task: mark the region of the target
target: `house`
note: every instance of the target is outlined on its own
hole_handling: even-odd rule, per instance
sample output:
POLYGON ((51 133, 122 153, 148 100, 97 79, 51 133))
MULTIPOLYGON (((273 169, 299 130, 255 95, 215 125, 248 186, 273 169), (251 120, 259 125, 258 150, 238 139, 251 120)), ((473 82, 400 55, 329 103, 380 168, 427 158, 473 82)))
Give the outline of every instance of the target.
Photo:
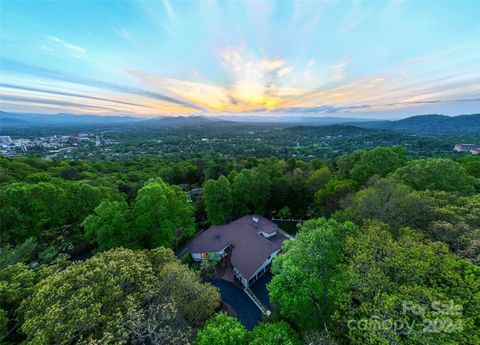
POLYGON ((460 152, 469 152, 472 154, 479 154, 480 152, 480 145, 470 144, 456 144, 454 148, 455 151, 460 152))
POLYGON ((213 226, 206 230, 191 241, 189 245, 189 250, 194 261, 201 261, 206 258, 212 253, 218 253, 224 263, 231 264, 234 276, 246 287, 248 287, 270 268, 273 258, 277 255, 281 248, 282 243, 290 237, 280 230, 276 224, 261 216, 257 216, 247 215, 225 225, 213 226))

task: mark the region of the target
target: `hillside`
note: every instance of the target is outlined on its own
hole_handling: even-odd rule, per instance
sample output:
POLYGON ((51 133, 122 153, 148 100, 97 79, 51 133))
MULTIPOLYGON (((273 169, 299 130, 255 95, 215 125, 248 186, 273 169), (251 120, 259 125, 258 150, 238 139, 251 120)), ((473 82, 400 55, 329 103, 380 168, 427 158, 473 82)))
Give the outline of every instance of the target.
POLYGON ((17 128, 21 127, 25 128, 30 127, 47 127, 80 126, 109 125, 131 123, 139 121, 138 118, 127 116, 107 116, 85 115, 63 114, 58 114, 50 115, 42 114, 12 113, 0 111, 0 126, 3 128, 17 128))
POLYGON ((411 117, 396 121, 383 121, 366 123, 362 122, 355 123, 354 125, 359 127, 368 128, 386 129, 401 132, 405 132, 423 134, 465 134, 480 133, 480 114, 475 114, 471 115, 450 116, 440 115, 420 115, 411 117))
POLYGON ((363 128, 359 126, 347 125, 327 125, 323 126, 301 126, 289 127, 282 130, 291 134, 301 134, 307 136, 353 136, 371 134, 381 132, 377 129, 363 128))

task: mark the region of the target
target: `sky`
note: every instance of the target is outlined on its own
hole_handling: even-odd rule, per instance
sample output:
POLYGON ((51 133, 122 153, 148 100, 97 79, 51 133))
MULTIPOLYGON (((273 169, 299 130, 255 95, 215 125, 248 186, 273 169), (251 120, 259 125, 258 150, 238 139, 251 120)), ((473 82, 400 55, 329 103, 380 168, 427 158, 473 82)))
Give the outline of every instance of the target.
POLYGON ((10 112, 153 116, 198 114, 205 115, 294 116, 330 116, 392 119, 420 114, 441 114, 452 115, 476 113, 480 112, 480 1, 139 1, 2 1, 0 5, 0 110, 10 112))

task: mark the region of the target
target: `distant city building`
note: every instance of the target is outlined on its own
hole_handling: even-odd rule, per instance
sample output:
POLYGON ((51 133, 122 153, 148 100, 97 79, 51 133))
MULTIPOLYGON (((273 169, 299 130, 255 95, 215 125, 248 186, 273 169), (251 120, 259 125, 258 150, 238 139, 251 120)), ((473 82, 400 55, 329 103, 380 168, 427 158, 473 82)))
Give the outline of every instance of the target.
POLYGON ((0 142, 1 144, 5 144, 8 145, 12 143, 12 140, 10 136, 0 136, 0 142))
POLYGON ((479 154, 480 152, 480 145, 470 144, 456 144, 454 148, 455 151, 460 152, 469 152, 472 154, 479 154))

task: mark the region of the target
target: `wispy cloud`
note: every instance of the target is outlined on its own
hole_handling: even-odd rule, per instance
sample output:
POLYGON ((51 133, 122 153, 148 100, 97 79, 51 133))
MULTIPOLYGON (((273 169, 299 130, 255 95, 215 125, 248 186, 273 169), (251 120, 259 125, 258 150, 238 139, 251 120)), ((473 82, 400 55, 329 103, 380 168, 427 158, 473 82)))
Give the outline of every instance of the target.
POLYGON ((41 88, 30 87, 8 84, 4 83, 0 83, 0 88, 5 88, 17 90, 28 91, 44 94, 65 96, 79 98, 94 100, 103 101, 107 102, 133 106, 138 107, 146 107, 145 105, 137 103, 133 103, 114 99, 110 99, 106 98, 91 96, 75 93, 60 91, 52 90, 41 88))
POLYGON ((86 109, 99 110, 116 110, 111 108, 97 105, 93 105, 82 103, 72 102, 54 99, 40 98, 22 96, 12 95, 1 95, 0 98, 2 101, 6 101, 24 103, 29 103, 50 105, 66 107, 78 107, 86 109))
POLYGON ((121 29, 116 29, 115 32, 122 38, 132 44, 135 43, 134 40, 134 35, 128 30, 124 28, 119 28, 121 29))
POLYGON ((68 52, 69 54, 70 55, 74 57, 79 58, 86 54, 87 50, 77 45, 72 44, 58 38, 59 37, 51 36, 46 36, 46 37, 49 41, 54 43, 68 52))
POLYGON ((175 20, 175 15, 171 5, 169 1, 167 0, 163 0, 162 2, 165 8, 169 18, 173 23, 175 20))
POLYGON ((117 92, 127 94, 135 95, 160 101, 173 104, 193 111, 205 110, 199 106, 168 95, 163 94, 157 91, 152 91, 144 89, 115 84, 91 78, 81 76, 66 72, 58 71, 22 63, 18 61, 4 60, 2 62, 2 71, 15 71, 16 73, 55 80, 77 84, 117 92))
POLYGON ((338 63, 331 66, 334 75, 333 76, 333 80, 339 81, 345 79, 346 77, 346 69, 349 64, 350 64, 350 60, 346 58, 342 58, 338 63))

